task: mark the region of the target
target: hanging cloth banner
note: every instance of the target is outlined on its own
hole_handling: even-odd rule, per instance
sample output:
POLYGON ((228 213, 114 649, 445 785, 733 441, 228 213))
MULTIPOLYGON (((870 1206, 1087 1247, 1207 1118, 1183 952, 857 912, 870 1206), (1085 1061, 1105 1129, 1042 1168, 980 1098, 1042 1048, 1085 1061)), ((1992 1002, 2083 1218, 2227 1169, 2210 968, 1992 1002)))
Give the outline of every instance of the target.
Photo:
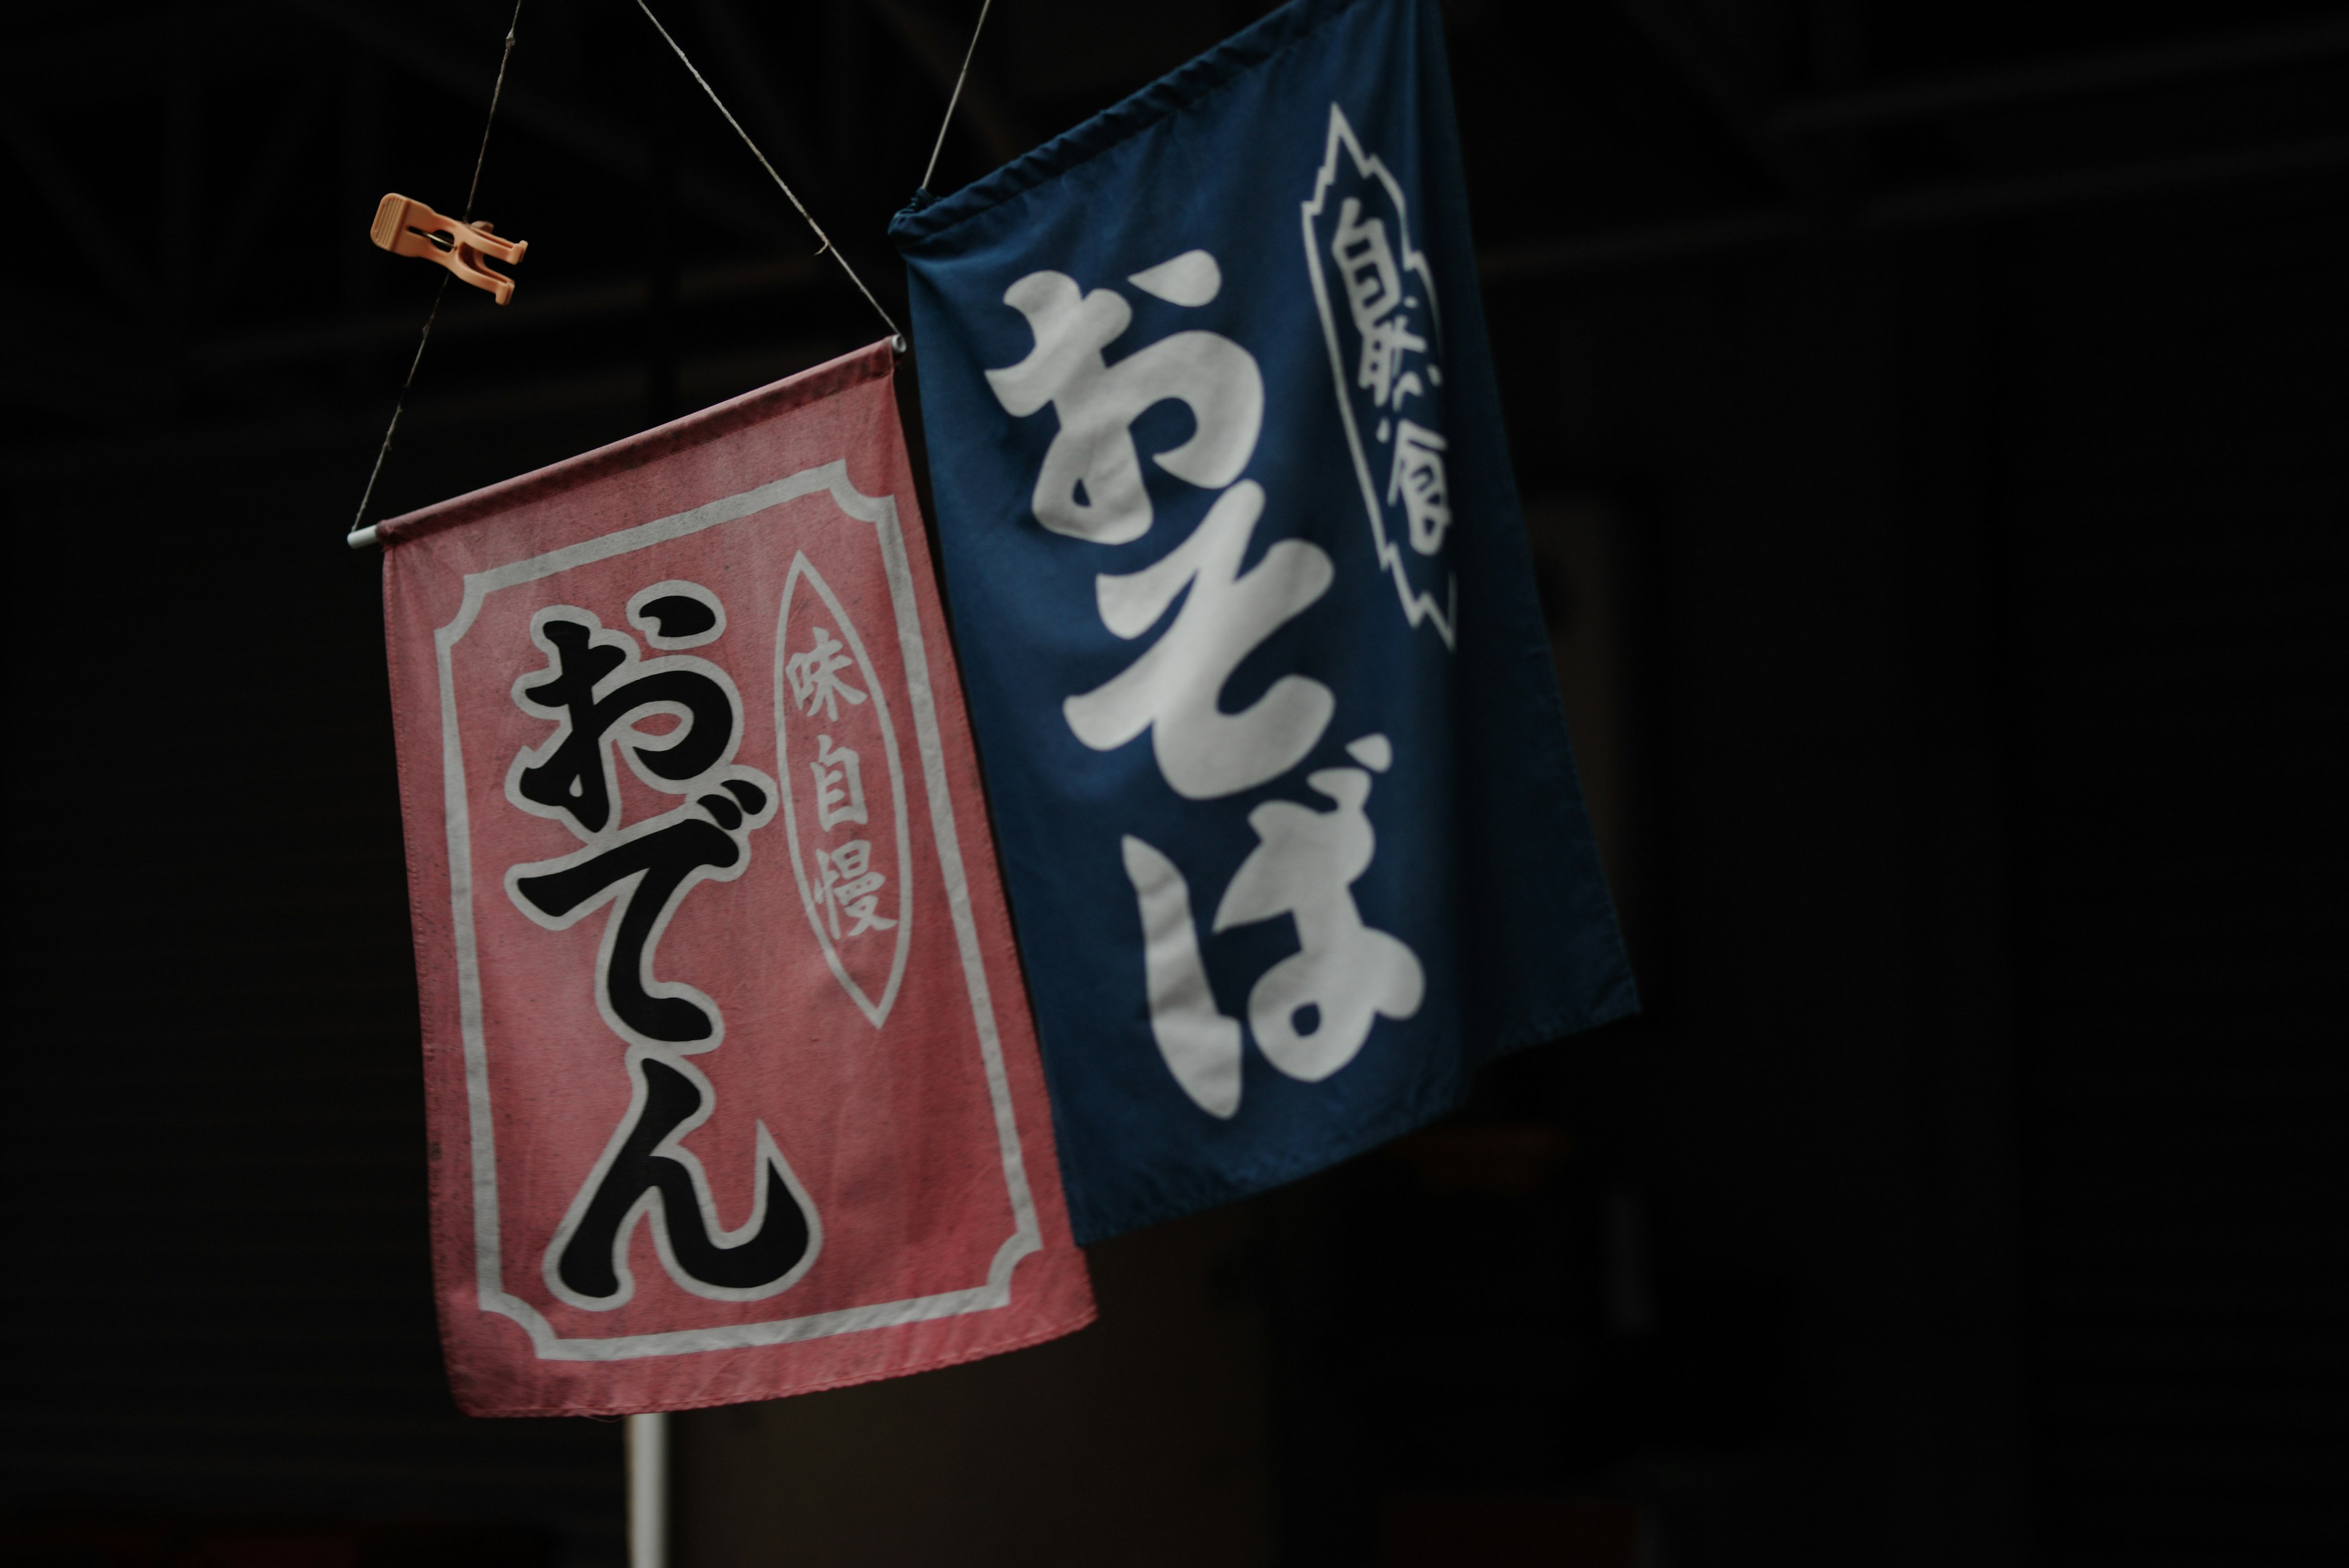
POLYGON ((1043 1085, 895 403, 893 354, 885 343, 614 446, 383 524, 388 634, 424 1024, 439 1311, 458 1403, 477 1416, 639 1412, 759 1399, 927 1369, 1043 1341, 1091 1321, 1091 1293, 1065 1218, 1043 1085))
POLYGON ((909 267, 923 401, 950 597, 1050 1077, 1075 1233, 1087 1241, 1273 1186, 1377 1144, 1454 1106, 1480 1061, 1633 1011, 1635 997, 1579 798, 1500 427, 1434 0, 1299 0, 1096 119, 943 201, 919 198, 892 226, 909 267))

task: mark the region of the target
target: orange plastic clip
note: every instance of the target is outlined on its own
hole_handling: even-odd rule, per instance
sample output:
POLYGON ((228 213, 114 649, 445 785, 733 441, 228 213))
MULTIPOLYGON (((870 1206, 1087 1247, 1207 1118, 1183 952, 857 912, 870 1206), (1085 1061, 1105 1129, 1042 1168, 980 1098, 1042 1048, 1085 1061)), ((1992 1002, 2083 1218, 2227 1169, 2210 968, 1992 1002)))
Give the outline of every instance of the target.
POLYGON ((509 303, 516 286, 513 280, 485 266, 484 256, 512 265, 523 262, 528 242, 502 240, 491 233, 492 225, 485 221, 468 223, 443 216, 422 202, 393 192, 382 198, 370 232, 374 244, 397 255, 419 256, 439 263, 461 281, 492 293, 500 306, 509 303))

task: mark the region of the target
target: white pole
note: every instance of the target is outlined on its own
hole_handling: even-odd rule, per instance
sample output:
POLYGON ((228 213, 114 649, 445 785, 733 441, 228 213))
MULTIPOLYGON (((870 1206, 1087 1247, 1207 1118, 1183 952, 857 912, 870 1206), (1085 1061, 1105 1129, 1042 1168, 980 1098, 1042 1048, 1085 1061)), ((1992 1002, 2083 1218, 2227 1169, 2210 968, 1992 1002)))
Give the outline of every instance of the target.
POLYGON ((668 1477, 667 1415, 663 1413, 631 1415, 626 1418, 627 1490, 627 1523, 630 1568, 667 1568, 668 1477))

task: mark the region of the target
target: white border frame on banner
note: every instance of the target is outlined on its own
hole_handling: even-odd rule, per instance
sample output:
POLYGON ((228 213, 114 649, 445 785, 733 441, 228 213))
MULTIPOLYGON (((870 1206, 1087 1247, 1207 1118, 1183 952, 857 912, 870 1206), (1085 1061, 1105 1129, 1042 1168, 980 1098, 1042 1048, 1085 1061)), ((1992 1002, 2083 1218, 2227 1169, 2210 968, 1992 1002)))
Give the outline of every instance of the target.
POLYGON ((701 506, 607 535, 465 576, 465 598, 456 618, 435 633, 440 674, 449 864, 469 1107, 477 1280, 481 1309, 507 1315, 526 1329, 540 1359, 600 1361, 786 1344, 1008 1306, 1014 1268, 1043 1245, 1020 1146, 949 795, 927 659, 895 499, 863 495, 848 483, 845 462, 835 461, 701 506), (469 806, 453 676, 453 649, 475 621, 489 594, 733 522, 818 493, 827 493, 845 517, 874 524, 891 596, 938 858, 983 1060, 1015 1231, 997 1251, 985 1283, 967 1289, 767 1322, 600 1338, 559 1336, 539 1310, 503 1288, 495 1145, 475 932, 469 806))

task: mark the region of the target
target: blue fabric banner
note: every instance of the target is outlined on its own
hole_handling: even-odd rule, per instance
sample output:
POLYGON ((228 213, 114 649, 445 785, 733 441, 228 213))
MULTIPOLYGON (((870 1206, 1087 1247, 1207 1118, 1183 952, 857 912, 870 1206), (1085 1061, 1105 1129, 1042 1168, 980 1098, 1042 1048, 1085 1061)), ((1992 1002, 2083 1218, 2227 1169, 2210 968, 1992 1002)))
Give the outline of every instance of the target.
POLYGON ((1485 333, 1435 0, 1298 0, 1141 93, 943 202, 919 198, 892 226, 910 269, 919 379, 952 616, 1038 1018, 1076 1234, 1088 1241, 1271 1187, 1388 1139, 1455 1106, 1480 1061, 1628 1012, 1637 1006, 1574 774, 1510 472, 1485 333))

